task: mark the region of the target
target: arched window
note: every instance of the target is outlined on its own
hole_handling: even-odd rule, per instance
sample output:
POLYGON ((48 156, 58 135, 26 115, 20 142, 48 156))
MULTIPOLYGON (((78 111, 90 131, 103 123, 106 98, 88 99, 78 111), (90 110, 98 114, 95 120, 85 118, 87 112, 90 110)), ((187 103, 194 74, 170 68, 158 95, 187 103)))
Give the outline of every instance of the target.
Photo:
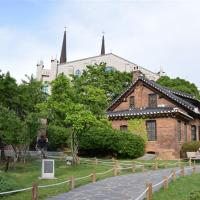
POLYGON ((78 68, 75 72, 76 77, 77 76, 80 76, 81 74, 81 72, 78 68))
POLYGON ((111 66, 107 66, 105 69, 106 72, 115 71, 117 70, 115 68, 111 66))

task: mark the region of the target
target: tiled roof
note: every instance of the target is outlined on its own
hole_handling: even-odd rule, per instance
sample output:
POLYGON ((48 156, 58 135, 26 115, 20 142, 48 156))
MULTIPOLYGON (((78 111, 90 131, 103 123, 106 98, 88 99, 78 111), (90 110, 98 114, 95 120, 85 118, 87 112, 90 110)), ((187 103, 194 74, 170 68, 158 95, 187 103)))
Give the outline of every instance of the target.
POLYGON ((186 117, 190 119, 194 119, 189 115, 181 111, 177 108, 167 107, 158 107, 154 108, 148 108, 134 109, 130 110, 116 111, 109 111, 107 112, 107 116, 110 118, 126 117, 130 117, 145 116, 153 116, 159 114, 173 114, 178 113, 185 116, 186 117))
POLYGON ((171 99, 180 105, 181 105, 187 109, 195 113, 198 113, 197 109, 196 111, 196 106, 195 106, 189 102, 180 97, 173 92, 168 88, 162 86, 158 84, 153 81, 145 79, 144 77, 140 76, 137 80, 130 85, 126 90, 113 101, 107 110, 109 111, 115 103, 116 103, 122 100, 125 95, 132 89, 139 80, 141 81, 150 87, 154 88, 155 89, 165 95, 169 98, 171 99))
POLYGON ((194 99, 195 99, 195 96, 191 94, 190 94, 180 91, 173 89, 163 86, 162 87, 166 89, 170 92, 176 95, 187 98, 194 99))

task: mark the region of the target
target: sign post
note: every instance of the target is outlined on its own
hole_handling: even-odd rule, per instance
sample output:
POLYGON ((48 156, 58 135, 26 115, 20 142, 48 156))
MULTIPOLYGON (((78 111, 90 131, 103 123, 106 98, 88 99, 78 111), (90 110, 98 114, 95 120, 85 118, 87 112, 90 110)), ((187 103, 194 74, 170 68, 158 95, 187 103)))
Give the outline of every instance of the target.
POLYGON ((41 179, 52 179, 56 178, 54 176, 55 172, 54 161, 53 159, 42 159, 42 174, 41 179))

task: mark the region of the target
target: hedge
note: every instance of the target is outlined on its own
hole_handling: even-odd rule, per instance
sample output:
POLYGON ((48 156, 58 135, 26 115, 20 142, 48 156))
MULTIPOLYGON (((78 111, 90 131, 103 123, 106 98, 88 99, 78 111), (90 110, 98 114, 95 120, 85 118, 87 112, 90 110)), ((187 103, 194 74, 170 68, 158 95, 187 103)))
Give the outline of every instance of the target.
POLYGON ((180 153, 181 153, 181 157, 187 158, 185 157, 187 157, 186 152, 196 152, 200 147, 200 141, 189 141, 191 142, 187 142, 182 145, 180 153))
POLYGON ((143 138, 139 136, 129 132, 123 131, 114 130, 110 128, 92 128, 86 132, 81 134, 79 137, 79 154, 83 155, 92 156, 109 156, 107 155, 123 158, 136 158, 142 156, 144 153, 145 143, 143 138))

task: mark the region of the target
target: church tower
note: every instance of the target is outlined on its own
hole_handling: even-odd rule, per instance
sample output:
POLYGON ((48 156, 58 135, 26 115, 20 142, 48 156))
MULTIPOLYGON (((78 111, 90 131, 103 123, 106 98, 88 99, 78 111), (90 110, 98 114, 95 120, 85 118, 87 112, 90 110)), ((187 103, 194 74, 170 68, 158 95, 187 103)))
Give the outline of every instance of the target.
POLYGON ((66 28, 65 28, 63 40, 61 53, 60 60, 60 64, 68 62, 67 61, 67 54, 66 50, 67 52, 66 45, 66 28))
POLYGON ((101 55, 105 55, 105 43, 104 38, 104 34, 103 32, 102 40, 101 51, 101 55))

